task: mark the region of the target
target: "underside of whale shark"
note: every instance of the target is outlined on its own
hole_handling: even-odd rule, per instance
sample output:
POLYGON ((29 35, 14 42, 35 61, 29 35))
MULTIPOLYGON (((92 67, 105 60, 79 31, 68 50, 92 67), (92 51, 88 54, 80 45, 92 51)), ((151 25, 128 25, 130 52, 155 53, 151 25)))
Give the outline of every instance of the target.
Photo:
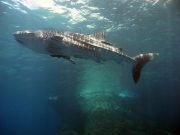
POLYGON ((78 33, 60 31, 56 30, 43 30, 31 31, 27 30, 25 31, 18 31, 13 34, 17 42, 18 42, 24 46, 33 50, 37 52, 49 55, 53 57, 62 58, 63 58, 75 64, 75 61, 73 61, 72 57, 83 59, 90 59, 95 61, 98 63, 102 63, 106 61, 114 61, 119 64, 123 61, 129 62, 129 63, 133 64, 132 74, 133 76, 134 82, 137 83, 140 78, 141 73, 142 69, 146 63, 152 60, 155 56, 159 55, 158 53, 154 53, 140 54, 134 57, 131 57, 123 53, 123 52, 122 48, 114 47, 112 43, 108 42, 105 38, 105 34, 103 32, 94 34, 92 35, 86 35, 78 33))

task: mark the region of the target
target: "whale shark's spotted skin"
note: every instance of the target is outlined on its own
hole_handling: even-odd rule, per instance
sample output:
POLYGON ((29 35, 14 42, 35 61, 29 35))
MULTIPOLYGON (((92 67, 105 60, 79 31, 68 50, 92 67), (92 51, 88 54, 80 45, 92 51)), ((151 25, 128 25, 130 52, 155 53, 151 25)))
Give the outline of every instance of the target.
POLYGON ((85 49, 91 50, 95 50, 99 48, 102 48, 108 51, 110 51, 122 54, 122 51, 118 48, 111 46, 113 45, 109 43, 102 40, 99 40, 94 37, 91 35, 87 35, 76 33, 68 32, 52 31, 43 31, 42 34, 42 38, 47 39, 54 36, 58 36, 63 38, 62 40, 67 46, 70 45, 85 49))
POLYGON ((83 34, 70 32, 54 30, 43 30, 31 31, 27 30, 25 31, 18 31, 14 33, 14 36, 17 41, 28 48, 40 53, 47 54, 53 57, 62 58, 66 59, 72 62, 72 63, 76 63, 70 58, 74 57, 76 58, 87 59, 91 59, 99 63, 101 63, 105 61, 115 61, 116 63, 120 63, 123 61, 129 62, 129 63, 133 64, 134 68, 133 69, 133 77, 135 82, 139 81, 141 70, 145 64, 146 63, 151 60, 156 56, 159 54, 155 53, 141 54, 135 57, 131 57, 123 53, 122 49, 117 47, 114 47, 112 43, 107 42, 105 38, 104 33, 99 33, 92 35, 85 35, 83 34))

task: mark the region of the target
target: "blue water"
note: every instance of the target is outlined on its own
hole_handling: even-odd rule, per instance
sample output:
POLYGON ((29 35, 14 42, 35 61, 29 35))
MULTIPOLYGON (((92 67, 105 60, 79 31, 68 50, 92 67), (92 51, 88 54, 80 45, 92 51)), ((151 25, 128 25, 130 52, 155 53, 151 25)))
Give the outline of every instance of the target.
MULTIPOLYGON (((111 2, 107 0, 53 0, 0 0, 0 135, 59 135, 61 130, 67 123, 75 129, 84 128, 83 122, 87 118, 81 111, 82 107, 77 98, 83 90, 92 90, 91 95, 99 90, 112 91, 114 97, 113 101, 116 101, 118 105, 131 110, 131 115, 132 119, 140 119, 145 123, 151 125, 152 121, 161 129, 168 131, 177 135, 180 134, 180 75, 180 66, 179 62, 180 46, 180 3, 176 0, 112 0, 111 2), (99 65, 90 61, 82 61, 75 65, 61 59, 52 58, 49 56, 39 54, 25 48, 15 41, 13 36, 13 32, 28 29, 34 30, 39 29, 55 29, 89 34, 104 31, 108 39, 117 46, 123 48, 124 52, 131 56, 134 56, 140 53, 155 52, 161 53, 155 60, 147 64, 143 71, 142 76, 138 84, 133 84, 131 73, 131 67, 123 63, 121 69, 116 68, 117 65, 107 66, 109 64, 99 65)), ((86 99, 89 99, 86 94, 86 99)))

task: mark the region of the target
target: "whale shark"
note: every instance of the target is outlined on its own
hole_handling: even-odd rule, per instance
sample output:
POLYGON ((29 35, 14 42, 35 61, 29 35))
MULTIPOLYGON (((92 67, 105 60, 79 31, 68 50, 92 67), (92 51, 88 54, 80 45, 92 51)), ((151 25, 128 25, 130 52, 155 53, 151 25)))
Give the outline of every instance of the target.
POLYGON ((124 61, 132 64, 132 74, 134 82, 136 83, 140 80, 141 72, 143 68, 146 63, 152 60, 157 56, 160 54, 158 53, 153 53, 137 54, 139 55, 133 57, 129 56, 123 52, 123 48, 115 47, 113 43, 107 41, 104 32, 100 32, 95 34, 91 34, 87 35, 79 33, 65 31, 53 30, 26 30, 24 31, 17 31, 13 33, 15 40, 24 46, 35 51, 36 52, 48 55, 52 57, 61 58, 65 59, 69 61, 74 64, 75 64, 75 60, 74 62, 73 58, 85 59, 89 59, 102 64, 106 61, 113 61, 119 64, 120 64, 124 61))

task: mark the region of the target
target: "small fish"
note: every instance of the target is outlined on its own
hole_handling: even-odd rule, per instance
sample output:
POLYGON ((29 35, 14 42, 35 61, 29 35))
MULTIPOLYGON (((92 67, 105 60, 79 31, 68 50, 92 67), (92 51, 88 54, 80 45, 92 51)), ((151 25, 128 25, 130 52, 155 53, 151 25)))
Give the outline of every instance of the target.
POLYGON ((134 82, 137 83, 140 78, 141 73, 142 69, 147 62, 151 61, 154 57, 159 55, 159 53, 154 53, 140 54, 134 57, 129 56, 124 53, 122 48, 114 47, 112 43, 108 42, 105 37, 105 34, 102 32, 91 35, 86 35, 78 33, 69 32, 56 30, 38 30, 34 31, 27 30, 23 31, 18 31, 13 34, 17 42, 18 42, 24 46, 33 50, 40 53, 46 54, 52 57, 61 58, 65 59, 69 61, 75 65, 75 61, 73 61, 72 57, 83 59, 90 59, 95 61, 98 63, 102 63, 106 61, 114 61, 119 64, 123 61, 133 64, 132 74, 133 76, 134 82))

